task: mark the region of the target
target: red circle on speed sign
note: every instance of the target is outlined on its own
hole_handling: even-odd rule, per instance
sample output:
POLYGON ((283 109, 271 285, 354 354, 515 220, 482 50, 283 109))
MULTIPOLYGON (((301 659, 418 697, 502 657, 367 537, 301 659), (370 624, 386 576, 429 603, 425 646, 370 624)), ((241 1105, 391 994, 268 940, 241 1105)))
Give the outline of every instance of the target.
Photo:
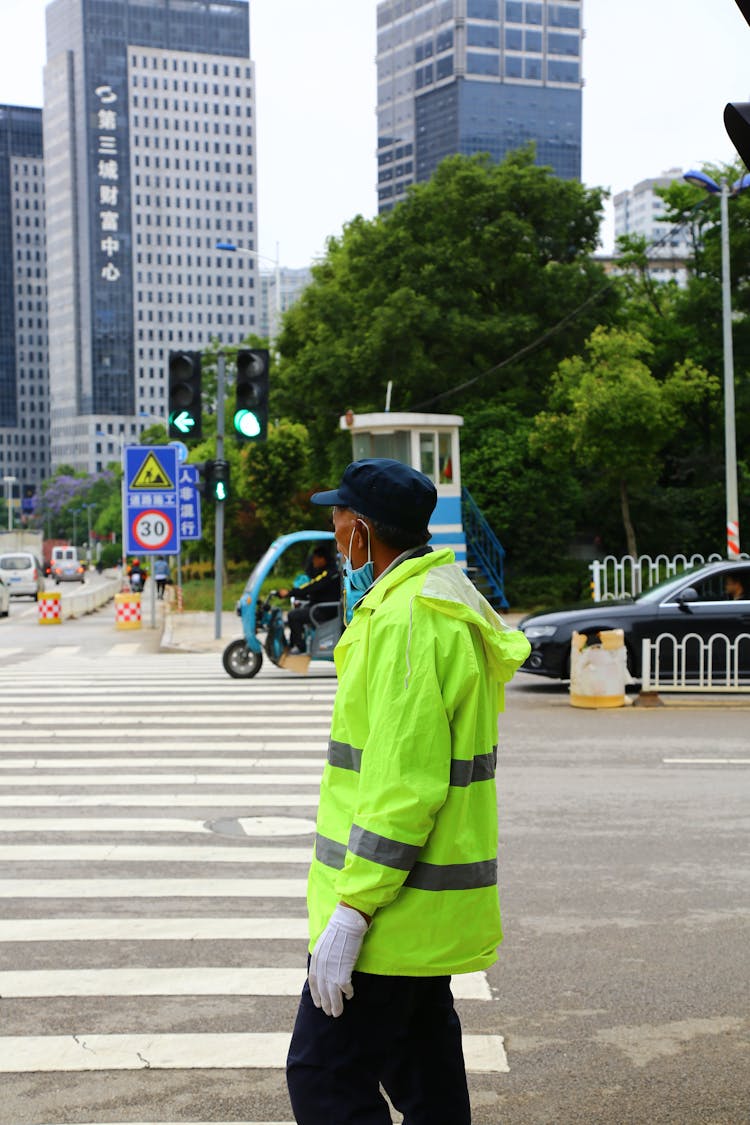
POLYGON ((169 542, 173 535, 174 527, 172 520, 163 510, 146 510, 139 513, 133 522, 132 529, 133 538, 143 549, 158 550, 164 547, 169 542))

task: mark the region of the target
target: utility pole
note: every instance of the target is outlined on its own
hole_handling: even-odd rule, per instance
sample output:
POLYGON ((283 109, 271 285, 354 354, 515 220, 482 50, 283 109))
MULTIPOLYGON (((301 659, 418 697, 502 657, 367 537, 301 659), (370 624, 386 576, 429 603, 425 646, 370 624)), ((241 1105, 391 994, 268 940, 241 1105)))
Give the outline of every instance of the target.
MULTIPOLYGON (((220 639, 222 634, 222 598, 224 539, 224 500, 215 496, 215 597, 214 601, 215 619, 215 639, 220 639)), ((217 361, 217 404, 216 461, 224 461, 225 413, 225 354, 220 350, 217 361)))

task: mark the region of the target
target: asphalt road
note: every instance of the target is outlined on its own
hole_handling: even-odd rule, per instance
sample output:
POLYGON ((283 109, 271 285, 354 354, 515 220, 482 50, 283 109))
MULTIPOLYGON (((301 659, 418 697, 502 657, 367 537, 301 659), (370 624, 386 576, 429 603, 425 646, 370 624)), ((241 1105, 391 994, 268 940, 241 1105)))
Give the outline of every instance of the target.
MULTIPOLYGON (((459 1001, 466 1036, 503 1036, 509 1071, 470 1074, 474 1125, 748 1125, 750 1114, 750 709, 736 701, 588 712, 570 708, 565 688, 520 675, 510 688, 501 724, 498 793, 501 826, 500 883, 505 935, 498 962, 486 973, 492 998, 459 1001)), ((251 725, 270 721, 252 693, 277 692, 278 751, 299 757, 299 736, 285 737, 280 724, 301 721, 313 735, 326 716, 305 694, 325 693, 330 668, 305 681, 271 668, 251 684, 228 680, 217 657, 159 653, 153 631, 115 632, 111 605, 97 615, 47 628, 14 614, 0 625, 0 705, 8 703, 1 761, 23 751, 6 736, 11 723, 21 731, 30 723, 12 703, 40 683, 55 687, 55 668, 63 669, 59 698, 39 724, 62 742, 89 723, 93 733, 78 735, 77 755, 146 755, 122 729, 128 682, 154 717, 153 753, 176 753, 168 725, 187 698, 182 752, 205 755, 195 739, 224 756, 255 753, 251 725)), ((1 1074, 0 1125, 133 1122, 278 1122, 291 1120, 280 1069, 226 1069, 207 1062, 195 1068, 1 1074)), ((54 996, 0 1000, 1 1036, 65 1035, 72 1029, 116 1034, 146 1025, 161 1032, 287 1033, 296 1003, 290 995, 66 999, 54 996)), ((10 969, 246 966, 259 963, 292 970, 304 956, 304 940, 151 942, 146 946, 125 933, 116 941, 21 941, 0 945, 1 965, 10 969)), ((0 809, 1 817, 132 817, 134 830, 108 839, 137 845, 175 839, 137 830, 145 816, 206 819, 247 809, 251 790, 219 785, 230 808, 213 806, 142 808, 145 789, 113 780, 124 767, 111 764, 109 787, 133 807, 33 807, 35 787, 9 789, 27 804, 0 809)), ((116 918, 137 912, 143 917, 253 917, 254 903, 208 899, 4 900, 5 918, 116 918)), ((19 864, 2 878, 122 878, 247 876, 248 869, 205 862, 145 864, 64 860, 62 853, 44 862, 19 864)), ((293 845, 307 844, 304 819, 315 815, 309 782, 291 776, 273 789, 290 807, 252 807, 253 812, 303 820, 293 845)), ((51 836, 40 822, 38 831, 0 834, 0 844, 85 843, 109 838, 85 831, 51 836)), ((303 917, 304 901, 261 899, 258 908, 272 918, 303 917)), ((74 801, 104 791, 93 775, 74 790, 53 783, 40 791, 74 801)), ((304 876, 304 865, 281 862, 263 867, 272 880, 304 876)), ((166 769, 142 763, 149 773, 166 769)))

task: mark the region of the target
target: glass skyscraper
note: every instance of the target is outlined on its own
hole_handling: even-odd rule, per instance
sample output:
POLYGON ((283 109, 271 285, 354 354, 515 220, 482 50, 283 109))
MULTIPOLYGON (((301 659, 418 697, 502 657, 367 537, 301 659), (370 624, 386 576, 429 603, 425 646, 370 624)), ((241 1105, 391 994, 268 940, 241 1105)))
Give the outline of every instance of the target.
POLYGON ((428 180, 442 159, 451 154, 486 152, 497 162, 509 151, 535 141, 538 163, 549 165, 562 178, 581 178, 581 0, 383 0, 378 6, 378 194, 380 211, 391 209, 412 183, 428 180))
POLYGON ((0 476, 15 477, 20 486, 36 486, 49 472, 48 338, 45 245, 45 209, 42 119, 41 109, 2 105, 0 109, 0 476))
POLYGON ((121 445, 166 416, 167 356, 170 349, 202 349, 213 337, 234 345, 256 328, 257 266, 254 257, 217 253, 215 242, 227 239, 250 251, 255 247, 255 141, 253 70, 249 57, 249 12, 243 0, 55 0, 47 8, 47 56, 44 111, 47 213, 52 461, 95 472, 119 456, 121 445))

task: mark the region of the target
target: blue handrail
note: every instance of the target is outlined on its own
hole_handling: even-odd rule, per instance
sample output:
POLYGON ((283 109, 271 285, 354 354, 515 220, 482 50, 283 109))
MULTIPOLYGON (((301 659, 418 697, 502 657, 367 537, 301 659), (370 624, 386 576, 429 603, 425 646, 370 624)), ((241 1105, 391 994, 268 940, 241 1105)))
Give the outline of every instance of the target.
POLYGON ((507 609, 509 604, 504 594, 504 565, 505 551, 486 519, 466 487, 462 487, 462 503, 463 523, 467 544, 467 552, 482 572, 494 596, 502 609, 507 609))

